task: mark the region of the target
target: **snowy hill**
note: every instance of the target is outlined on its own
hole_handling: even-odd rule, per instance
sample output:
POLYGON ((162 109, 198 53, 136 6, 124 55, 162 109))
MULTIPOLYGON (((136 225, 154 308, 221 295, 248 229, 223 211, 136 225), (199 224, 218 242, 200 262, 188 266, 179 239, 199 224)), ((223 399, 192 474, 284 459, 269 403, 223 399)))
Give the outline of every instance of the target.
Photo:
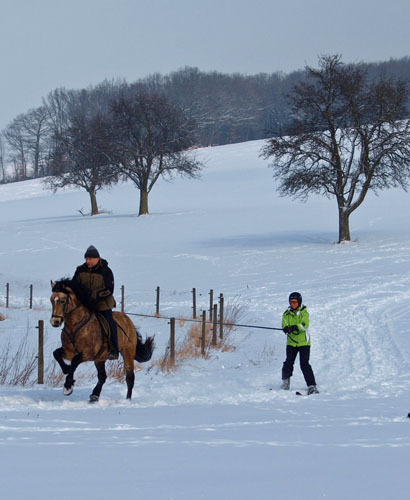
MULTIPOLYGON (((192 288, 199 290, 198 308, 208 308, 208 290, 224 294, 226 302, 241 306, 243 324, 278 327, 290 292, 300 290, 311 316, 312 364, 321 394, 301 399, 294 394, 305 386, 297 361, 290 392, 278 390, 285 351, 285 336, 279 331, 239 327, 232 333, 236 350, 229 352, 215 351, 209 359, 188 361, 176 373, 164 374, 149 363, 136 373, 133 401, 125 402, 126 387, 111 378, 103 388, 100 402, 91 406, 87 399, 96 380, 80 377, 71 397, 63 396, 61 388, 37 385, 29 388, 0 386, 1 443, 4 458, 0 474, 8 499, 40 499, 70 498, 74 489, 77 499, 125 498, 180 499, 318 499, 407 498, 407 466, 410 441, 410 333, 410 207, 408 194, 396 190, 370 196, 351 218, 352 244, 337 245, 337 210, 335 201, 314 197, 305 204, 278 197, 267 162, 258 157, 263 141, 203 149, 197 153, 207 163, 200 180, 177 179, 172 183, 161 181, 150 196, 150 216, 137 217, 138 192, 128 183, 97 194, 105 214, 84 218, 77 210, 89 210, 87 193, 68 189, 52 195, 36 180, 0 186, 0 313, 7 317, 0 325, 0 350, 8 343, 14 347, 28 331, 34 347, 38 319, 46 323, 46 364, 52 362, 51 352, 59 345, 59 332, 50 326, 50 281, 73 274, 89 244, 95 245, 115 273, 117 299, 124 284, 126 311, 151 315, 155 310, 155 288, 161 286, 161 312, 166 316, 190 315, 192 288), (5 285, 10 282, 12 308, 5 309, 5 285), (28 285, 34 288, 34 310, 27 309, 28 285)), ((144 335, 156 335, 156 360, 164 354, 169 334, 168 320, 132 317, 144 335)), ((177 326, 177 336, 182 339, 189 326, 177 326)), ((92 365, 79 369, 80 374, 93 373, 92 365)))

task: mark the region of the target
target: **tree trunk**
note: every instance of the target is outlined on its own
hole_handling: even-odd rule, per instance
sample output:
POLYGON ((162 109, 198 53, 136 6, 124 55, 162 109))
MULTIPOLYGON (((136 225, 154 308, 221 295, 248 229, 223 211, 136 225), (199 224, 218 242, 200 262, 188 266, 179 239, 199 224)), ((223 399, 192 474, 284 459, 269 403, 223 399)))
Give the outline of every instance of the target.
POLYGON ((139 215, 148 215, 149 211, 148 210, 148 191, 144 190, 140 190, 140 200, 139 211, 139 215))
POLYGON ((350 233, 349 220, 350 212, 348 211, 343 207, 339 207, 339 239, 338 243, 342 243, 344 241, 349 241, 351 240, 350 233))
POLYGON ((91 206, 91 216, 99 214, 97 201, 96 195, 94 191, 89 191, 91 206))
POLYGON ((38 178, 39 176, 39 161, 40 157, 39 152, 39 147, 37 144, 34 156, 34 170, 33 174, 34 178, 38 178))

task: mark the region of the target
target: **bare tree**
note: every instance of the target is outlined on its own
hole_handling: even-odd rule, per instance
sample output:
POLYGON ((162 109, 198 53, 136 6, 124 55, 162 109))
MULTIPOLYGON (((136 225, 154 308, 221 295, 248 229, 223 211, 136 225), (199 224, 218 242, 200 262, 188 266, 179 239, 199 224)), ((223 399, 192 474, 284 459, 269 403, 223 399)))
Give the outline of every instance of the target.
POLYGON ((27 142, 24 134, 23 119, 24 115, 22 114, 14 119, 6 128, 3 133, 6 141, 9 147, 9 158, 14 167, 16 180, 23 180, 27 178, 27 168, 28 158, 27 160, 28 153, 27 142))
POLYGON ((193 143, 193 125, 179 108, 169 103, 165 97, 157 94, 144 91, 140 89, 130 89, 114 102, 112 106, 113 114, 113 129, 115 133, 115 161, 121 174, 133 181, 140 192, 139 215, 148 214, 148 196, 156 182, 161 176, 184 175, 195 177, 199 172, 201 165, 189 150, 193 143))
POLYGON ((99 92, 93 89, 78 91, 60 92, 58 98, 58 115, 54 114, 55 124, 53 138, 53 148, 51 156, 51 176, 44 181, 53 191, 66 186, 76 186, 85 190, 90 195, 91 215, 95 215, 99 213, 96 193, 102 188, 117 182, 118 174, 114 169, 111 162, 110 147, 112 139, 111 121, 107 110, 109 102, 107 96, 102 98, 99 92))
POLYGON ((44 164, 44 160, 43 155, 45 151, 50 130, 48 119, 49 116, 47 110, 43 105, 39 107, 31 110, 21 116, 21 123, 22 131, 26 145, 26 150, 28 153, 33 172, 33 177, 37 178, 41 174, 45 172, 40 172, 44 164))
POLYGON ((38 177, 40 173, 40 167, 43 161, 43 155, 49 132, 48 115, 46 107, 42 106, 19 115, 7 126, 4 132, 4 136, 9 146, 9 156, 11 161, 14 165, 17 180, 25 179, 31 176, 38 177))
POLYGON ((275 177, 280 183, 278 190, 281 194, 306 199, 312 192, 336 198, 339 216, 339 242, 350 240, 349 217, 363 202, 369 190, 378 191, 395 186, 408 187, 410 156, 410 121, 405 119, 409 90, 404 83, 380 78, 371 82, 367 79, 365 70, 356 66, 342 64, 340 55, 319 57, 319 69, 306 68, 306 79, 295 85, 289 97, 293 113, 291 126, 284 135, 269 139, 261 155, 271 159, 275 177))

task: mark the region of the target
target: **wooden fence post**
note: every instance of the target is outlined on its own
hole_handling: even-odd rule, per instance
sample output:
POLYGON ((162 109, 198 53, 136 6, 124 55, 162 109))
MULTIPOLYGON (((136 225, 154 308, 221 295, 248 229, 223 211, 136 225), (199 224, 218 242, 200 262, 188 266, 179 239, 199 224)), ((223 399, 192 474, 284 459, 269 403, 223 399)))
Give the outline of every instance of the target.
POLYGON ((10 286, 8 282, 6 285, 6 308, 10 307, 9 306, 9 296, 10 286))
POLYGON ((121 312, 124 312, 125 310, 125 288, 123 284, 121 287, 121 312))
POLYGON ((32 309, 33 303, 33 286, 31 283, 30 288, 30 293, 29 308, 32 309))
POLYGON ((220 295, 219 303, 220 301, 220 306, 219 319, 220 329, 219 336, 222 341, 223 339, 223 333, 224 313, 224 297, 222 293, 220 295))
POLYGON ((215 346, 217 345, 217 304, 214 304, 213 311, 213 326, 212 341, 212 345, 215 346))
POLYGON ((196 288, 194 288, 192 289, 193 299, 193 307, 192 305, 193 311, 193 319, 196 319, 196 288))
POLYGON ((204 309, 202 312, 202 326, 201 345, 201 353, 204 358, 205 356, 205 351, 206 331, 206 312, 204 309))
POLYGON ((160 288, 161 287, 157 286, 156 291, 156 311, 155 315, 158 316, 160 315, 160 288))
POLYGON ((173 317, 171 318, 170 319, 170 365, 173 367, 175 364, 175 318, 173 317))
POLYGON ((209 293, 210 297, 209 314, 209 319, 212 323, 213 307, 213 289, 211 289, 209 293))
POLYGON ((37 329, 38 327, 38 384, 43 384, 44 382, 44 321, 39 319, 37 329))

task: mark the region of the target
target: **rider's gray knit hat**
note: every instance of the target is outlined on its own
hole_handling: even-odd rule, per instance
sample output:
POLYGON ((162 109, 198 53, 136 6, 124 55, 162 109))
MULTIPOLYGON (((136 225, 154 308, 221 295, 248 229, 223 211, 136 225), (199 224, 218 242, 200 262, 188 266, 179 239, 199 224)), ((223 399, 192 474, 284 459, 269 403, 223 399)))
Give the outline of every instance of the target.
POLYGON ((84 258, 100 258, 100 256, 98 250, 92 245, 88 247, 85 253, 84 258))

